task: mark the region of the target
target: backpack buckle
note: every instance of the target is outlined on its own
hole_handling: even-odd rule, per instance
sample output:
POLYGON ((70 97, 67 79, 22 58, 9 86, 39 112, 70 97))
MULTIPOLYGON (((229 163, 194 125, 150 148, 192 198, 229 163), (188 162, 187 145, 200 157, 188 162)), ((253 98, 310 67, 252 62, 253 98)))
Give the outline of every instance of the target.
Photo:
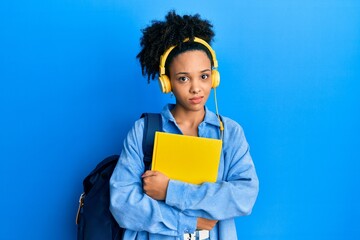
POLYGON ((76 217, 76 222, 77 226, 79 222, 81 207, 82 208, 84 204, 84 199, 86 194, 85 193, 84 191, 80 196, 79 200, 79 204, 76 217))

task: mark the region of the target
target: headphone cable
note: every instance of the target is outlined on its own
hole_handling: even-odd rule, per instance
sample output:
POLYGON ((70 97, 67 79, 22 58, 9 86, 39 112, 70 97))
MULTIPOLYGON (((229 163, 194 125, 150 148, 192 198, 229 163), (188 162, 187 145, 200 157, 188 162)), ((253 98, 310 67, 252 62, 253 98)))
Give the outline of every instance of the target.
POLYGON ((219 121, 220 127, 220 138, 222 141, 223 137, 223 133, 224 129, 223 122, 221 121, 218 109, 218 107, 216 93, 216 88, 212 89, 214 90, 214 96, 215 104, 216 114, 219 121))

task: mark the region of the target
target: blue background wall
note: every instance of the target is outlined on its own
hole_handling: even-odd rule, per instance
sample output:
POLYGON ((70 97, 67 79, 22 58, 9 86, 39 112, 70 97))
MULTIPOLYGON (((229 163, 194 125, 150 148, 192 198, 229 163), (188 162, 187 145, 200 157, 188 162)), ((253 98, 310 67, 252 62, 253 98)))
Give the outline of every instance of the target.
MULTIPOLYGON (((360 149, 360 2, 348 0, 204 1, 126 1, 96 0, 70 1, 58 0, 5 1, 0 4, 0 239, 75 239, 76 233, 75 219, 78 197, 82 190, 82 180, 103 157, 120 151, 123 138, 134 121, 145 111, 160 111, 163 105, 174 100, 158 91, 157 82, 147 85, 135 57, 139 50, 140 29, 146 26, 153 19, 162 19, 168 10, 175 9, 180 13, 199 13, 215 25, 216 37, 213 46, 217 52, 222 80, 217 92, 220 112, 238 121, 244 127, 261 182, 259 197, 251 216, 237 219, 239 239, 292 239, 360 239, 359 215, 360 149)), ((208 106, 214 110, 214 102, 210 99, 208 106)))

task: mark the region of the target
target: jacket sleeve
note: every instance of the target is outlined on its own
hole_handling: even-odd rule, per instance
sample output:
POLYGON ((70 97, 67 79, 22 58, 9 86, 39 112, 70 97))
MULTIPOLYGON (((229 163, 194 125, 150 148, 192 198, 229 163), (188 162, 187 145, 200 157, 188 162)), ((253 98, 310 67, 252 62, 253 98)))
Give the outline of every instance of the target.
POLYGON ((253 162, 249 150, 249 146, 245 138, 242 128, 237 123, 233 122, 228 123, 226 134, 223 143, 223 149, 220 166, 223 173, 221 179, 218 178, 217 183, 204 183, 200 185, 191 184, 173 180, 169 181, 166 198, 166 204, 177 208, 190 216, 195 216, 218 220, 222 220, 250 214, 258 194, 258 180, 253 162))
POLYGON ((163 201, 158 201, 151 198, 143 192, 141 175, 143 174, 144 168, 142 147, 143 129, 143 119, 139 119, 128 134, 127 138, 125 139, 123 149, 116 167, 110 180, 110 210, 118 223, 121 227, 135 231, 144 231, 163 235, 176 236, 182 235, 183 233, 195 231, 197 218, 193 216, 188 216, 178 209, 168 205, 163 201))

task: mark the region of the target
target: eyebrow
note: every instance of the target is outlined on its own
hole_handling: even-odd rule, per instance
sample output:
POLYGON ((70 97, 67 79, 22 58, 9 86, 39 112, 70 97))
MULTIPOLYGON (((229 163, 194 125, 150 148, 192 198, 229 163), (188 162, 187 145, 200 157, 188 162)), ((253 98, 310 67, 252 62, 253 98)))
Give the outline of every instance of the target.
MULTIPOLYGON (((185 74, 185 75, 190 73, 186 72, 179 72, 174 75, 180 75, 185 74)), ((201 73, 207 72, 212 70, 209 69, 205 69, 200 72, 201 73)))

